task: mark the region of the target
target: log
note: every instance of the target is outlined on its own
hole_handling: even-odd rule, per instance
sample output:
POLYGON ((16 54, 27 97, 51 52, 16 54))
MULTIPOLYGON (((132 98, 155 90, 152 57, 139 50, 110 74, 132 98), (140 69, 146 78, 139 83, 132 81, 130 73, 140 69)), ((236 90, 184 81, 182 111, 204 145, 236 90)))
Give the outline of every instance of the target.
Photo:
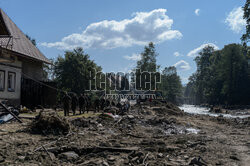
POLYGON ((12 115, 18 122, 22 123, 22 121, 13 113, 3 104, 0 102, 0 107, 1 105, 4 109, 6 111, 12 115))

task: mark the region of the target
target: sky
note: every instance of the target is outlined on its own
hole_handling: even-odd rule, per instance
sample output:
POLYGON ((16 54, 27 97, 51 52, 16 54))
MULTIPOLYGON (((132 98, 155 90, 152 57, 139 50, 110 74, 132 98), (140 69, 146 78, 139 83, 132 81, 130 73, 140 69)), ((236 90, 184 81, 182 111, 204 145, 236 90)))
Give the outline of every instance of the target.
POLYGON ((242 19, 243 13, 241 8, 244 4, 246 0, 138 0, 128 0, 124 1, 112 0, 44 0, 40 1, 28 0, 0 0, 0 6, 5 12, 17 25, 22 31, 36 40, 37 46, 44 55, 48 58, 56 58, 60 55, 62 56, 66 50, 71 50, 76 47, 82 47, 85 53, 89 54, 90 58, 103 68, 103 72, 129 72, 132 68, 136 66, 136 61, 140 59, 140 53, 143 52, 145 46, 151 41, 155 43, 156 51, 158 53, 157 62, 162 69, 168 66, 176 66, 178 74, 180 75, 183 84, 186 84, 190 75, 196 71, 196 67, 194 59, 202 49, 208 45, 212 46, 216 49, 221 49, 226 45, 232 43, 241 43, 240 38, 245 30, 245 20, 242 19))

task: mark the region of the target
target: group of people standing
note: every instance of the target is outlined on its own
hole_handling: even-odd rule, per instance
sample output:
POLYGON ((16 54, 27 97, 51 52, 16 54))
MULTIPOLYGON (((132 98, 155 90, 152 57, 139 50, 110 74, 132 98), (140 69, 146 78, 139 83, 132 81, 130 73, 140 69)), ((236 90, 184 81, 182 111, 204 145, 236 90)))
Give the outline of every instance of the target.
POLYGON ((120 101, 116 101, 107 99, 105 99, 105 97, 98 98, 100 97, 95 97, 97 98, 93 100, 92 101, 90 96, 86 94, 81 94, 78 96, 74 93, 73 92, 71 96, 67 93, 65 93, 63 99, 64 116, 69 116, 70 106, 74 116, 76 113, 77 108, 79 107, 79 112, 80 114, 85 113, 86 110, 87 114, 91 108, 94 109, 95 112, 100 112, 98 111, 103 110, 107 107, 115 106, 116 107, 123 112, 127 111, 130 107, 130 105, 128 101, 122 104, 120 101))
POLYGON ((72 94, 71 96, 67 93, 65 93, 63 99, 64 116, 69 116, 70 106, 71 108, 74 116, 76 114, 76 110, 79 105, 79 113, 81 114, 85 112, 86 111, 88 112, 89 109, 88 109, 90 106, 91 100, 89 96, 82 94, 79 95, 79 98, 76 94, 72 94))

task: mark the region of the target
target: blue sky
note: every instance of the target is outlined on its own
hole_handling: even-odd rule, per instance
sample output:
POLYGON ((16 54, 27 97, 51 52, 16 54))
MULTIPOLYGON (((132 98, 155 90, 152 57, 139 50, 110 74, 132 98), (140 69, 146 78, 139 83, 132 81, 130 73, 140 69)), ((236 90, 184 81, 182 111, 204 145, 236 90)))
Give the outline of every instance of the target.
POLYGON ((22 31, 27 34, 36 39, 39 49, 49 58, 55 58, 59 55, 63 55, 64 50, 70 49, 76 46, 82 46, 84 49, 97 64, 102 66, 105 72, 114 71, 127 71, 135 65, 138 54, 142 52, 145 44, 150 41, 156 42, 156 49, 159 55, 157 59, 159 64, 163 67, 174 65, 177 66, 178 72, 185 84, 188 78, 196 69, 193 59, 202 48, 209 44, 220 50, 225 45, 231 43, 240 43, 240 38, 245 29, 244 27, 245 23, 242 17, 242 11, 239 7, 244 6, 245 0, 139 0, 128 0, 124 1, 112 0, 77 0, 71 1, 67 0, 45 0, 41 1, 27 0, 0 0, 0 6, 22 31))

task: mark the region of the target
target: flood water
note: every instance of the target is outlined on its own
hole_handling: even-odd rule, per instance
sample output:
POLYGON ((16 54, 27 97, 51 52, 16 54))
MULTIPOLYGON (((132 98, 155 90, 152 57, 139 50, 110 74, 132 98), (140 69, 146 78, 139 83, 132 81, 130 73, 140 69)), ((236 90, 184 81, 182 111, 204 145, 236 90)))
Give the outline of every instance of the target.
POLYGON ((224 117, 229 118, 246 118, 250 117, 249 113, 248 115, 231 115, 231 114, 211 113, 209 112, 209 108, 205 107, 203 107, 192 105, 188 105, 184 104, 184 105, 178 107, 182 110, 184 110, 184 112, 192 114, 207 115, 217 117, 221 115, 224 117))

